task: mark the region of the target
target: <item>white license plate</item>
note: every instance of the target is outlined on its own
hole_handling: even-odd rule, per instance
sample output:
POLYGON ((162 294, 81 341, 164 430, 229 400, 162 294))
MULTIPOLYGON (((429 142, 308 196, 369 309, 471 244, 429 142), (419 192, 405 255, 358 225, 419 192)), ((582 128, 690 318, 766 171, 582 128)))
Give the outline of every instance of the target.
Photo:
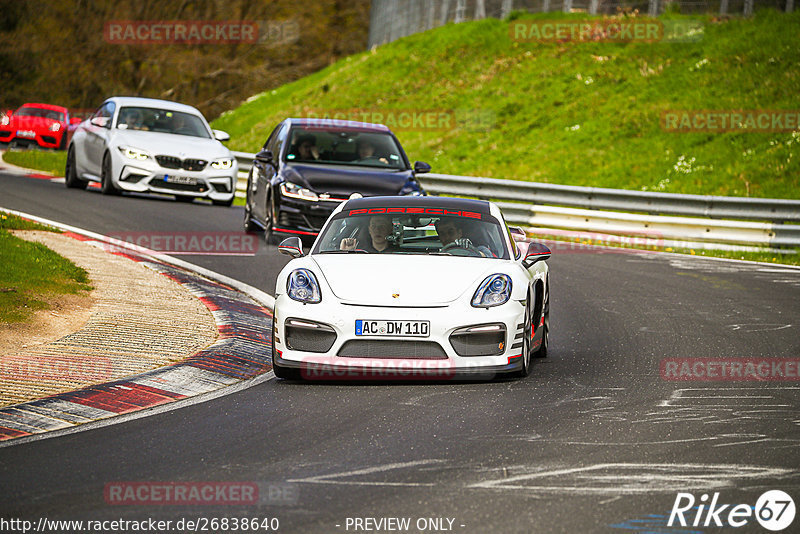
POLYGON ((170 183, 189 185, 197 185, 197 179, 193 177, 180 176, 174 175, 163 175, 163 181, 170 183))
POLYGON ((30 138, 35 138, 36 135, 34 131, 18 130, 17 132, 17 136, 19 137, 30 138))
POLYGON ((377 336, 423 337, 428 337, 430 329, 429 321, 405 321, 401 320, 397 321, 377 320, 356 320, 355 327, 355 335, 360 336, 372 335, 377 336))

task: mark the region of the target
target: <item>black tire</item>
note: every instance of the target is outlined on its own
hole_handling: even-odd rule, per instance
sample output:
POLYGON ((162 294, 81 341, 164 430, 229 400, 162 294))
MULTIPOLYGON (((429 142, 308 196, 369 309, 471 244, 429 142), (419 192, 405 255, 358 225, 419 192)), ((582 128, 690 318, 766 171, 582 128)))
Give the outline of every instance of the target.
POLYGON ((542 338, 542 342, 539 348, 533 354, 533 358, 544 358, 548 356, 549 338, 549 290, 546 296, 547 300, 545 303, 543 312, 544 316, 544 320, 542 338))
POLYGON ((101 193, 105 195, 120 195, 120 190, 115 187, 112 181, 111 175, 112 169, 110 156, 107 152, 104 156, 103 161, 101 175, 101 193))
POLYGON ((517 373, 517 377, 522 378, 529 376, 531 369, 531 343, 530 345, 532 328, 531 321, 531 309, 530 311, 531 299, 529 294, 525 304, 525 309, 523 329, 522 365, 522 368, 517 373))
POLYGON ((87 182, 79 178, 77 174, 75 159, 74 147, 70 145, 68 152, 65 170, 65 184, 67 188, 85 189, 87 185, 87 182))
POLYGON ((273 360, 273 371, 276 377, 279 378, 289 380, 300 380, 301 376, 300 369, 294 368, 289 368, 278 365, 277 366, 273 360))
POLYGON ((275 244, 276 237, 273 231, 274 224, 273 217, 273 213, 271 199, 271 195, 268 196, 265 209, 264 230, 264 239, 266 244, 269 245, 275 244))
POLYGON ((220 206, 229 207, 233 204, 234 197, 232 197, 228 200, 212 200, 212 204, 216 206, 220 206))
POLYGON ((245 206, 245 210, 243 223, 243 227, 244 231, 248 233, 252 233, 257 231, 261 228, 253 221, 251 211, 249 200, 247 200, 245 206))

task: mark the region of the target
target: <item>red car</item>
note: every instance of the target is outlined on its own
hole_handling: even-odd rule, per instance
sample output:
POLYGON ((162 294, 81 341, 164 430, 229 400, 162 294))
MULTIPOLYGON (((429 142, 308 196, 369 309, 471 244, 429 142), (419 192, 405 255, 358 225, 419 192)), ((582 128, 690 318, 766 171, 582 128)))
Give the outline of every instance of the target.
POLYGON ((14 112, 0 116, 0 143, 7 143, 12 146, 26 146, 37 145, 43 148, 65 149, 67 145, 69 127, 82 121, 77 117, 70 117, 69 110, 65 107, 46 104, 32 103, 26 103, 14 112))

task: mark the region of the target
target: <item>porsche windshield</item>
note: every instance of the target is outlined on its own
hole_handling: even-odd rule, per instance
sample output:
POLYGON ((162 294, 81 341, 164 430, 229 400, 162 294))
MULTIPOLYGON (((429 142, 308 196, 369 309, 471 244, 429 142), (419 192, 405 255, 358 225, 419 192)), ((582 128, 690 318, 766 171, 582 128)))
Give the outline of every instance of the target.
POLYGON ((149 131, 182 135, 193 137, 210 138, 210 135, 200 117, 188 113, 144 107, 123 107, 119 113, 117 128, 144 131, 149 131))
MULTIPOLYGON (((377 213, 372 209, 372 214, 354 215, 344 212, 338 214, 324 230, 312 253, 329 254, 362 253, 444 255, 508 259, 509 255, 501 226, 497 220, 485 214, 470 213, 471 216, 451 215, 445 216, 402 213, 377 213)), ((386 208, 393 210, 412 210, 415 208, 386 208)))
POLYGON ((285 161, 290 162, 315 163, 385 168, 389 170, 407 170, 407 164, 397 143, 392 135, 383 132, 363 131, 342 128, 314 127, 302 128, 296 127, 291 130, 288 150, 285 156, 285 161))
POLYGON ((22 107, 16 111, 16 116, 21 116, 45 118, 62 122, 65 121, 65 117, 63 113, 53 110, 35 107, 22 107))

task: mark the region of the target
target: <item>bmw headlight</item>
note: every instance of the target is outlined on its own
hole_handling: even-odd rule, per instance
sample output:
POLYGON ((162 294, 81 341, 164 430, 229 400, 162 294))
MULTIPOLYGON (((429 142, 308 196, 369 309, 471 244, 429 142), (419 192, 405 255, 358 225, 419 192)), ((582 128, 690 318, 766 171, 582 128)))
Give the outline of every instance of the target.
POLYGON ((318 282, 314 274, 310 271, 306 269, 296 269, 290 273, 287 282, 287 295, 294 300, 305 303, 317 303, 321 302, 321 295, 318 282))
POLYGON ((217 170, 227 170, 233 167, 233 158, 223 158, 214 161, 211 163, 211 167, 217 170))
POLYGON ((512 285, 511 279, 508 275, 502 274, 494 274, 489 276, 480 284, 473 297, 471 303, 473 307, 481 307, 485 308, 502 305, 508 301, 511 295, 512 285))
POLYGON ((287 197, 310 201, 314 202, 318 201, 318 195, 314 192, 297 184, 290 182, 283 182, 280 187, 282 195, 287 197))
POLYGON ((119 149, 124 156, 130 159, 142 161, 148 159, 149 155, 145 152, 136 148, 120 146, 119 149))

